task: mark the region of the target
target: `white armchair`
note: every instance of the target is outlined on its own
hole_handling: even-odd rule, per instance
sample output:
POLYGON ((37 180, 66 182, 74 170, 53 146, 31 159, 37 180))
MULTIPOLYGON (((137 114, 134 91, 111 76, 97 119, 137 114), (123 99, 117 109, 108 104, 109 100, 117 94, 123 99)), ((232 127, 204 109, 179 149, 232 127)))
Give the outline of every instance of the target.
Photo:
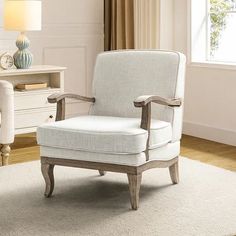
POLYGON ((162 167, 169 167, 171 179, 174 184, 179 182, 178 170, 178 158, 180 151, 180 141, 181 137, 185 70, 185 55, 175 52, 152 50, 142 51, 126 50, 102 53, 98 56, 95 68, 93 86, 93 98, 70 94, 54 94, 48 98, 49 102, 57 104, 57 122, 43 125, 37 130, 37 139, 40 146, 42 171, 46 184, 45 196, 49 197, 53 192, 54 184, 53 169, 55 165, 69 166, 99 170, 100 175, 104 175, 106 171, 126 173, 128 177, 132 209, 138 209, 139 194, 142 172, 151 168, 162 167), (93 103, 88 116, 77 117, 65 120, 65 98, 72 98, 93 103))
POLYGON ((13 143, 14 139, 14 93, 12 84, 6 81, 0 80, 0 156, 1 154, 0 162, 0 166, 9 164, 8 163, 8 159, 10 151, 10 144, 13 143))

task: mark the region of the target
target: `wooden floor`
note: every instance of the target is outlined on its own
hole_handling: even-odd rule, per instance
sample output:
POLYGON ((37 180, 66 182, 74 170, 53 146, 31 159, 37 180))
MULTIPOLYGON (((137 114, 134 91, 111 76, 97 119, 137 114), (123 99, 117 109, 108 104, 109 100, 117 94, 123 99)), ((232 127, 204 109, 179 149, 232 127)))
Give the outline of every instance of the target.
POLYGON ((34 160, 38 160, 40 156, 39 151, 39 147, 37 146, 36 137, 35 133, 28 133, 30 134, 18 135, 15 137, 15 141, 13 145, 11 145, 11 149, 12 149, 9 160, 9 164, 13 164, 25 162, 34 160))
POLYGON ((184 135, 182 139, 181 146, 181 156, 187 157, 191 159, 196 160, 226 169, 233 171, 236 171, 236 147, 223 144, 207 140, 189 136, 185 135, 184 135))
MULTIPOLYGON (((210 141, 202 139, 184 135, 182 139, 181 148, 181 156, 187 157, 191 159, 196 160, 230 170, 236 171, 236 147, 231 146, 210 141)), ((12 150, 9 162, 11 164, 20 163, 28 161, 37 160, 39 159, 39 148, 36 143, 35 134, 33 133, 31 134, 20 135, 16 137, 15 142, 12 146, 12 150)))

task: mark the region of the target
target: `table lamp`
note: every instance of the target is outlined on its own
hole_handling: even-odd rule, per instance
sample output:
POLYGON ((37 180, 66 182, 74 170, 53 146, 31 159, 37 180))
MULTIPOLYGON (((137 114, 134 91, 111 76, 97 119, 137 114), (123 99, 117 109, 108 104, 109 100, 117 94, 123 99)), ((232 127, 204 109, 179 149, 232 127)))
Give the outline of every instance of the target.
POLYGON ((29 40, 24 33, 27 31, 32 31, 41 30, 41 1, 35 0, 6 0, 4 10, 4 29, 9 30, 19 31, 21 32, 17 39, 16 44, 18 51, 14 55, 14 62, 15 66, 19 69, 26 69, 30 67, 32 63, 33 59, 33 55, 28 48, 30 44, 29 40))

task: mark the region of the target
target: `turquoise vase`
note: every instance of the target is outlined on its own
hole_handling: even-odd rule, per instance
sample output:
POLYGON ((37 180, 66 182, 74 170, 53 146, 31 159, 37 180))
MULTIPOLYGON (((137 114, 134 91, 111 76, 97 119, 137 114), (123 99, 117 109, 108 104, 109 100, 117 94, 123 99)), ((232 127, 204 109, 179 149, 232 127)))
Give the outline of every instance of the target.
POLYGON ((16 53, 15 53, 13 57, 14 57, 14 62, 15 66, 19 69, 27 69, 32 65, 33 57, 32 53, 31 53, 28 48, 30 44, 30 43, 29 39, 26 37, 24 33, 21 33, 17 39, 16 44, 16 45, 18 49, 16 53))

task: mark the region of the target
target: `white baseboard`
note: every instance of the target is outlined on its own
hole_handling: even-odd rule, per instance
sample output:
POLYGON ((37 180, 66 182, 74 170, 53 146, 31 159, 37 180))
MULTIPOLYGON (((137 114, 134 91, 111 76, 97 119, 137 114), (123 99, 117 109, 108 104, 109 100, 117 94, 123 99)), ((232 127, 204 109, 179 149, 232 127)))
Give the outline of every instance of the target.
POLYGON ((184 122, 183 127, 183 134, 184 134, 201 138, 230 145, 236 146, 236 131, 229 130, 223 129, 218 128, 205 125, 201 124, 194 123, 188 122, 184 122))

